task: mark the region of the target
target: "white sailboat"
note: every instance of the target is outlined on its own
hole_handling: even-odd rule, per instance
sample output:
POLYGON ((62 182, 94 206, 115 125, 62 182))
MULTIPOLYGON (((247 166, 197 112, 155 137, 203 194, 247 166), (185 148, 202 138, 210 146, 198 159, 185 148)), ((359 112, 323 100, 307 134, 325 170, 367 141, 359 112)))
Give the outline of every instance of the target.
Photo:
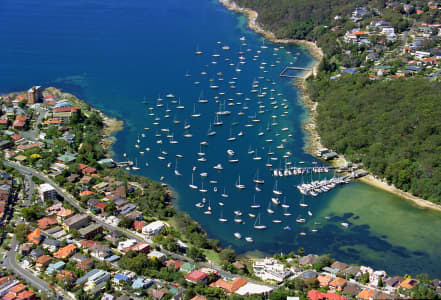
POLYGON ((281 206, 286 209, 290 207, 290 205, 286 204, 286 195, 284 198, 283 204, 281 206))
POLYGON ((194 118, 198 118, 202 115, 201 114, 196 112, 196 104, 194 104, 193 114, 191 116, 194 118))
POLYGON ((282 192, 278 190, 278 182, 276 179, 275 184, 273 191, 274 194, 279 196, 282 195, 282 192))
POLYGON ((219 220, 218 218, 219 222, 224 223, 228 221, 227 219, 223 217, 223 211, 221 211, 221 212, 219 220))
POLYGON ((235 187, 239 189, 245 189, 245 185, 241 184, 240 181, 240 176, 239 174, 238 179, 236 182, 235 187))
POLYGON ((190 185, 189 183, 189 187, 192 189, 196 190, 199 188, 195 185, 194 184, 194 173, 192 173, 192 181, 190 185))
POLYGON ((226 198, 228 198, 228 193, 227 195, 226 190, 224 187, 224 190, 222 194, 221 193, 221 197, 226 198))
POLYGON ((174 172, 176 176, 182 176, 182 174, 178 171, 177 166, 177 160, 178 162, 177 158, 175 164, 175 168, 174 172))
POLYGON ((258 215, 255 222, 253 227, 255 228, 253 229, 263 230, 267 228, 267 226, 265 225, 261 225, 260 222, 260 214, 258 214, 258 215))
POLYGON ((270 214, 274 214, 274 211, 271 207, 271 202, 272 204, 271 200, 268 205, 267 212, 270 214))

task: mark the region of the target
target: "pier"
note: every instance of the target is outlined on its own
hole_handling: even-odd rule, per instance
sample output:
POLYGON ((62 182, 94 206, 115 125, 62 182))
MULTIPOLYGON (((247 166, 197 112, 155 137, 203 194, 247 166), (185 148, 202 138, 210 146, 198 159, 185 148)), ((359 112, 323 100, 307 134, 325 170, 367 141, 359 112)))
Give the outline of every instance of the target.
POLYGON ((289 74, 291 70, 292 71, 309 71, 313 70, 311 68, 297 67, 293 67, 287 66, 281 71, 280 76, 280 77, 293 78, 298 78, 303 77, 297 75, 289 74))

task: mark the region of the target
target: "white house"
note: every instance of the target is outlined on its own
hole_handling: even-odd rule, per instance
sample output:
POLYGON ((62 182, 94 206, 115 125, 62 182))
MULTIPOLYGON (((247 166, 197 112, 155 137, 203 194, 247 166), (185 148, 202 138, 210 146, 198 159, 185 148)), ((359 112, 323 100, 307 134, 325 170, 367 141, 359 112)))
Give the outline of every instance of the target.
POLYGON ((277 263, 279 262, 272 258, 266 258, 263 260, 255 261, 253 264, 253 268, 255 275, 263 280, 273 280, 278 282, 282 282, 282 281, 293 273, 290 270, 285 268, 283 264, 277 263))
POLYGON ((159 234, 161 231, 165 226, 165 224, 161 221, 156 221, 144 226, 142 230, 142 233, 150 236, 159 234))

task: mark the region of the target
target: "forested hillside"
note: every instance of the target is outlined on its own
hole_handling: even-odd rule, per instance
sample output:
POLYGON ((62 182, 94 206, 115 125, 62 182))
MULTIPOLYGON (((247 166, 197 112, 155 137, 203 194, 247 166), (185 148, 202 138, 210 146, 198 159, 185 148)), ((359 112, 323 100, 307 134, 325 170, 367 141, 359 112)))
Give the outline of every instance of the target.
POLYGON ((374 173, 386 178, 389 182, 404 190, 434 202, 440 203, 441 197, 441 86, 438 82, 420 78, 390 81, 371 81, 365 73, 356 75, 346 75, 337 80, 328 80, 324 75, 321 79, 309 80, 308 84, 312 98, 319 102, 318 111, 318 121, 319 131, 325 145, 335 149, 351 160, 363 162, 366 167, 374 173))

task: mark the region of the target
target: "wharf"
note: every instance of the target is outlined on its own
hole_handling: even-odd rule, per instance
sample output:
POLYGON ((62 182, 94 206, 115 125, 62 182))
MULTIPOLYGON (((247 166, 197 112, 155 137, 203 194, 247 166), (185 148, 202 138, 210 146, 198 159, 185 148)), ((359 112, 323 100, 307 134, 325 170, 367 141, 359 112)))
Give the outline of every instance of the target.
POLYGON ((313 70, 310 68, 298 67, 293 67, 287 66, 281 71, 280 76, 280 77, 293 78, 301 78, 302 76, 295 75, 289 74, 291 70, 298 71, 309 71, 313 70))

